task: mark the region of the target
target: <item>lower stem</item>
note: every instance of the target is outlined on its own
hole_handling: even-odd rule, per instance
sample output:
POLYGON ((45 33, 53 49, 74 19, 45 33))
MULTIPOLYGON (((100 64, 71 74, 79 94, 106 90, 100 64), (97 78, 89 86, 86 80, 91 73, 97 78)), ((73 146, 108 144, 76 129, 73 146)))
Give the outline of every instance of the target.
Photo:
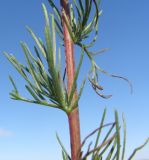
POLYGON ((68 114, 69 127, 70 135, 71 151, 71 160, 79 160, 80 158, 80 151, 81 153, 80 145, 81 147, 80 133, 79 112, 78 108, 77 108, 75 109, 74 110, 74 111, 68 114))

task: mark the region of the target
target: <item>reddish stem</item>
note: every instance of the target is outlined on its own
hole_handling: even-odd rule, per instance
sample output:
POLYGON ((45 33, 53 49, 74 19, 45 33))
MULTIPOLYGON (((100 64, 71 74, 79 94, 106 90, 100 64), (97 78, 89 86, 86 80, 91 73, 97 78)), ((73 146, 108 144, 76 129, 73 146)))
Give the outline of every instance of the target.
MULTIPOLYGON (((66 25, 64 16, 62 15, 63 30, 64 36, 65 53, 66 69, 67 74, 67 78, 68 94, 70 93, 72 86, 72 85, 74 78, 75 70, 74 53, 74 45, 69 33, 66 25)), ((71 152, 71 160, 79 160, 80 148, 81 144, 80 133, 80 126, 79 115, 79 111, 77 107, 74 111, 68 114, 69 129, 70 133, 71 152)), ((61 5, 69 19, 69 15, 68 0, 61 0, 61 5)), ((75 94, 73 98, 73 100, 76 100, 77 96, 77 92, 75 92, 75 94)))

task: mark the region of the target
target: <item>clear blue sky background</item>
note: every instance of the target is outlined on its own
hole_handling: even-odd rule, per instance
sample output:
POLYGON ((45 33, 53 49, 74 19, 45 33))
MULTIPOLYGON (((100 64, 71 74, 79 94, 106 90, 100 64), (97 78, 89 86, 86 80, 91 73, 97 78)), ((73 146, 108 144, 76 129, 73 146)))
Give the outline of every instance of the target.
MULTIPOLYGON (((127 122, 127 156, 131 153, 135 147, 141 144, 149 135, 149 23, 148 19, 149 13, 149 0, 144 0, 140 1, 136 0, 127 0, 123 1, 115 0, 102 0, 102 6, 103 14, 100 20, 99 37, 93 50, 98 50, 108 46, 111 50, 96 58, 97 63, 104 69, 110 72, 122 75, 127 77, 132 81, 134 89, 133 95, 130 94, 128 84, 123 81, 107 77, 101 74, 101 83, 105 88, 104 92, 107 93, 113 94, 112 98, 108 100, 103 100, 95 94, 87 82, 80 104, 81 133, 83 137, 98 126, 103 111, 106 105, 108 110, 107 119, 107 123, 113 119, 114 109, 118 110, 120 114, 124 111, 127 122)), ((0 160, 61 160, 61 151, 54 133, 58 132, 66 147, 69 148, 69 139, 67 119, 66 115, 60 111, 12 100, 9 97, 9 92, 11 91, 12 87, 8 79, 9 74, 13 75, 22 94, 25 94, 24 89, 24 82, 8 62, 2 54, 0 56, 0 99, 0 160)), ((19 43, 21 40, 26 41, 32 48, 33 42, 26 30, 24 25, 28 25, 41 37, 43 37, 44 20, 41 5, 42 1, 47 5, 50 13, 51 9, 46 0, 12 0, 1 0, 0 9, 0 54, 3 51, 7 51, 14 54, 20 61, 24 62, 24 58, 19 43)), ((136 160, 149 159, 149 145, 136 155, 136 160)), ((86 57, 81 72, 84 76, 90 65, 88 60, 86 57)), ((76 56, 76 60, 78 60, 78 56, 76 56)), ((78 51, 76 54, 79 55, 78 51)))

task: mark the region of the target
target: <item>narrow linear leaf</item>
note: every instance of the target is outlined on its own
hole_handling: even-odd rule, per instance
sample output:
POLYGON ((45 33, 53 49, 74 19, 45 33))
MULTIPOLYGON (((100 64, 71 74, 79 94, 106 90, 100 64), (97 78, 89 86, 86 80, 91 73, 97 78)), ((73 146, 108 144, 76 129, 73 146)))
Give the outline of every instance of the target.
POLYGON ((10 80, 14 88, 16 94, 18 94, 18 90, 12 77, 10 76, 9 75, 9 80, 10 80))
POLYGON ((34 68, 34 66, 29 58, 30 55, 31 57, 34 61, 35 63, 36 61, 29 50, 26 44, 25 43, 21 43, 22 48, 24 52, 26 60, 28 64, 30 73, 31 74, 34 81, 38 89, 41 90, 41 88, 39 80, 36 74, 36 72, 34 68))
POLYGON ((34 92, 29 86, 25 85, 25 86, 28 91, 36 101, 40 102, 40 100, 36 95, 34 92))
POLYGON ((61 147, 63 152, 68 156, 69 160, 71 160, 71 159, 65 148, 62 143, 57 133, 56 132, 56 137, 61 147))
POLYGON ((48 0, 50 4, 53 9, 54 13, 55 13, 59 21, 61 21, 61 15, 58 8, 56 6, 53 1, 54 0, 48 0))
POLYGON ((104 124, 104 125, 98 128, 93 131, 88 135, 85 137, 81 144, 81 147, 83 147, 87 140, 101 129, 102 129, 109 126, 113 125, 115 123, 107 123, 109 124, 104 124))
POLYGON ((116 156, 117 160, 119 160, 120 156, 120 147, 121 149, 120 140, 120 136, 119 123, 118 113, 119 112, 115 111, 115 115, 116 129, 116 134, 117 148, 117 158, 116 156))
POLYGON ((122 155, 122 160, 124 160, 125 156, 125 152, 126 144, 126 121, 124 115, 124 113, 122 117, 123 121, 123 135, 124 133, 123 137, 124 136, 123 140, 123 144, 122 155))
POLYGON ((72 86, 70 93, 69 100, 68 101, 68 105, 70 105, 72 101, 76 88, 77 81, 80 70, 80 69, 82 65, 84 54, 84 52, 82 51, 80 59, 76 72, 74 76, 74 78, 72 86))
POLYGON ((54 68, 56 65, 56 39, 55 26, 55 22, 54 17, 55 16, 51 15, 52 19, 52 33, 53 41, 52 39, 53 45, 53 54, 54 68))
POLYGON ((41 52, 46 59, 46 54, 44 49, 40 42, 32 30, 28 27, 26 27, 29 32, 33 38, 41 52))
POLYGON ((64 9, 63 8, 62 13, 64 16, 66 25, 70 35, 73 42, 75 43, 75 36, 73 32, 72 31, 72 27, 71 27, 67 16, 64 9))
POLYGON ((117 144, 116 140, 115 140, 113 145, 110 150, 108 155, 107 156, 106 160, 111 160, 112 157, 114 153, 115 147, 116 149, 116 144, 117 144))
MULTIPOLYGON (((96 139, 94 148, 96 148, 98 144, 101 133, 102 129, 101 127, 103 126, 106 114, 107 110, 105 108, 104 111, 102 115, 102 118, 100 124, 100 128, 98 132, 97 137, 96 139)), ((93 153, 92 158, 92 160, 95 155, 93 153)))
POLYGON ((132 159, 138 151, 139 151, 149 143, 149 138, 144 142, 145 143, 140 146, 141 147, 136 148, 128 159, 128 160, 132 160, 132 159))
POLYGON ((82 159, 86 158, 92 154, 94 152, 99 150, 100 149, 101 149, 112 141, 113 141, 113 140, 116 136, 116 134, 115 134, 112 136, 106 141, 100 145, 96 148, 92 150, 85 154, 85 155, 82 159))
MULTIPOLYGON (((103 143, 108 139, 113 130, 115 126, 115 123, 113 123, 110 128, 108 132, 106 133, 105 137, 102 142, 103 143)), ((100 148, 99 148, 96 153, 97 154, 99 154, 100 150, 100 148)), ((111 141, 111 143, 112 143, 112 142, 111 141)))
POLYGON ((77 106, 78 108, 78 103, 80 99, 85 85, 86 79, 85 77, 84 80, 83 80, 79 91, 78 96, 76 100, 72 106, 70 107, 71 111, 75 109, 77 106))

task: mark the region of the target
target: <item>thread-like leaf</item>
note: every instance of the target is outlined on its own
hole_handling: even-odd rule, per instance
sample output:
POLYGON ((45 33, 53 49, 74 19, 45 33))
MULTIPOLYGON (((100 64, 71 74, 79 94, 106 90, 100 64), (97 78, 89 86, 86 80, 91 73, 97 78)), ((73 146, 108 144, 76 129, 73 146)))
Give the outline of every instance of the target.
POLYGON ((113 140, 116 136, 116 134, 115 134, 108 139, 108 140, 103 143, 100 144, 102 145, 100 145, 96 148, 86 153, 82 159, 83 160, 89 156, 94 152, 99 151, 97 150, 101 149, 112 141, 113 141, 113 140))
POLYGON ((36 96, 36 94, 34 92, 29 86, 25 85, 25 86, 28 91, 33 97, 37 102, 41 100, 36 96))
POLYGON ((53 46, 53 54, 54 68, 56 65, 56 39, 55 26, 55 22, 54 17, 55 16, 51 15, 52 23, 52 35, 53 39, 52 40, 53 44, 52 42, 53 46))
POLYGON ((57 17, 60 22, 61 20, 61 15, 58 9, 54 3, 53 0, 48 0, 50 4, 53 9, 53 10, 57 17))
POLYGON ((67 28, 71 37, 71 38, 73 41, 73 42, 77 41, 75 39, 75 36, 72 30, 72 27, 71 27, 67 16, 64 9, 63 8, 62 13, 64 16, 67 28))
POLYGON ((112 155, 113 156, 115 148, 116 148, 116 143, 117 145, 116 140, 114 140, 114 143, 110 150, 108 155, 107 156, 106 160, 111 160, 112 155))
POLYGON ((15 93, 18 94, 18 90, 12 77, 10 76, 9 75, 9 80, 10 80, 14 88, 15 93))
POLYGON ((62 143, 57 133, 56 132, 56 137, 62 149, 62 151, 66 154, 69 159, 70 160, 71 160, 71 159, 65 148, 62 143))
POLYGON ((124 160, 125 156, 124 158, 125 154, 126 142, 126 121, 124 115, 124 113, 122 117, 123 121, 123 135, 124 133, 123 137, 124 135, 123 141, 123 145, 122 154, 122 158, 120 159, 124 160))
POLYGON ((134 159, 135 154, 149 143, 149 138, 144 142, 145 143, 135 149, 131 155, 128 159, 128 160, 132 160, 133 157, 134 159))
POLYGON ((116 111, 115 110, 115 115, 116 129, 116 134, 117 148, 117 158, 116 156, 117 160, 119 160, 120 156, 120 147, 121 149, 120 141, 120 137, 119 124, 118 112, 116 111))
POLYGON ((81 147, 83 147, 87 140, 89 138, 99 131, 99 130, 112 125, 115 123, 109 123, 107 124, 106 124, 98 128, 93 131, 87 136, 86 136, 82 142, 81 147))
MULTIPOLYGON (((101 133, 102 129, 103 128, 99 129, 96 139, 94 148, 96 148, 98 144, 101 133)), ((102 115, 102 118, 100 123, 100 127, 102 127, 103 126, 106 114, 106 111, 108 110, 104 109, 104 111, 102 115)), ((92 156, 92 160, 95 155, 94 153, 92 156)))
POLYGON ((85 85, 86 79, 85 77, 84 80, 83 80, 78 94, 77 98, 73 104, 73 106, 72 104, 70 108, 71 110, 71 111, 77 107, 78 107, 78 103, 80 99, 85 85))
POLYGON ((41 86, 40 85, 39 80, 35 72, 36 72, 34 66, 29 58, 29 54, 31 56, 34 61, 36 61, 29 50, 26 44, 25 43, 21 43, 22 48, 24 52, 26 60, 29 66, 29 71, 32 76, 33 79, 35 83, 39 90, 41 90, 41 86))
MULTIPOLYGON (((115 126, 115 123, 113 123, 109 130, 106 134, 102 142, 103 143, 108 139, 113 130, 115 126)), ((97 155, 100 151, 100 147, 99 149, 96 153, 97 155)), ((105 150, 106 152, 107 147, 105 150)))
POLYGON ((71 103, 76 89, 76 85, 78 77, 80 70, 80 69, 82 65, 84 55, 83 51, 82 51, 80 59, 76 72, 74 76, 74 78, 72 86, 70 93, 69 100, 68 101, 68 105, 72 104, 71 103))
POLYGON ((41 52, 46 59, 46 54, 44 49, 39 40, 34 33, 29 27, 26 27, 29 32, 33 38, 41 52))

